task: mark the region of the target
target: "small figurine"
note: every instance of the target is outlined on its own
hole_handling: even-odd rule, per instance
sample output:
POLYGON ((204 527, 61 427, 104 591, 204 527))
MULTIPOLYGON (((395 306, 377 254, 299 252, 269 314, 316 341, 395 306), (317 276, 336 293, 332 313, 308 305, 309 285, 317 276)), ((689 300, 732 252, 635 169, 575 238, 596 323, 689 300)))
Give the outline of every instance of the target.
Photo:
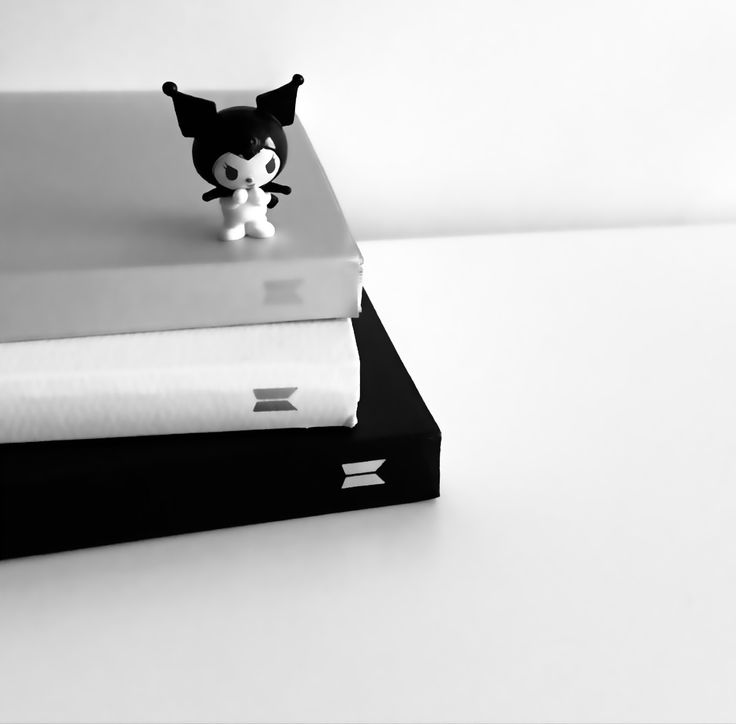
POLYGON ((256 107, 240 106, 226 108, 218 112, 214 101, 180 93, 175 83, 169 81, 162 85, 163 93, 172 98, 179 126, 184 137, 193 138, 192 153, 195 170, 214 187, 201 196, 205 202, 219 197, 224 221, 219 237, 226 242, 245 237, 267 238, 274 236, 275 228, 267 219, 267 210, 279 203, 275 193, 290 194, 292 188, 274 182, 287 161, 287 141, 283 128, 294 122, 297 89, 305 81, 301 75, 294 75, 291 81, 283 86, 256 97, 256 107))

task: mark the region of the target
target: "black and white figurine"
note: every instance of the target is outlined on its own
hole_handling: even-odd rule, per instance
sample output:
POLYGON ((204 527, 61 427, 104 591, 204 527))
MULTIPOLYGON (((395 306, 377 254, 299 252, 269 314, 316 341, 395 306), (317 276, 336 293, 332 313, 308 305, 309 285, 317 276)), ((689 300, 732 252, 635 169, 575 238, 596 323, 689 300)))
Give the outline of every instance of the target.
POLYGON ((193 138, 192 153, 195 170, 214 187, 201 196, 206 202, 219 197, 223 215, 223 226, 219 237, 226 242, 245 237, 266 238, 274 236, 275 228, 267 219, 267 210, 279 203, 275 193, 290 194, 292 188, 273 182, 287 163, 287 142, 283 127, 293 124, 298 87, 305 81, 301 75, 294 75, 290 83, 256 97, 256 106, 235 106, 218 111, 213 101, 181 93, 174 82, 163 83, 162 91, 172 98, 179 126, 183 136, 193 138))

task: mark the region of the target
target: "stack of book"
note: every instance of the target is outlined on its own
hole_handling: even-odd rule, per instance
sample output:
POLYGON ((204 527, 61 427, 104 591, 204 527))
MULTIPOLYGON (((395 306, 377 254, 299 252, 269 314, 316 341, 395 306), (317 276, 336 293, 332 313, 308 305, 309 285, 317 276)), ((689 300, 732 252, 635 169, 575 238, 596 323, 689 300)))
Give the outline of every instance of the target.
POLYGON ((362 287, 362 259, 311 144, 298 120, 289 129, 289 163, 282 177, 295 191, 268 215, 278 229, 275 238, 216 242, 219 210, 200 203, 201 181, 189 166, 185 141, 172 128, 171 107, 159 93, 56 94, 4 94, 0 103, 3 157, 0 205, 0 558, 54 551, 301 516, 428 499, 439 495, 440 433, 399 358, 362 287))

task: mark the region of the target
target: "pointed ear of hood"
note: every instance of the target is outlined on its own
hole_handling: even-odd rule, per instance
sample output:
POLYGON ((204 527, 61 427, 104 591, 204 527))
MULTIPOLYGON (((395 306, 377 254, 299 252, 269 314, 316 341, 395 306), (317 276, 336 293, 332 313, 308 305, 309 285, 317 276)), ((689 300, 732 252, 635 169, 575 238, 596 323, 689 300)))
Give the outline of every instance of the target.
POLYGON ((168 81, 161 86, 164 94, 172 98, 179 126, 184 137, 195 137, 209 130, 217 114, 216 105, 213 101, 181 93, 174 82, 168 81))
POLYGON ((274 116, 282 126, 286 126, 290 125, 294 122, 296 98, 299 86, 305 81, 302 76, 297 74, 293 76, 292 80, 288 83, 274 90, 259 95, 256 99, 256 103, 258 110, 267 112, 274 116))

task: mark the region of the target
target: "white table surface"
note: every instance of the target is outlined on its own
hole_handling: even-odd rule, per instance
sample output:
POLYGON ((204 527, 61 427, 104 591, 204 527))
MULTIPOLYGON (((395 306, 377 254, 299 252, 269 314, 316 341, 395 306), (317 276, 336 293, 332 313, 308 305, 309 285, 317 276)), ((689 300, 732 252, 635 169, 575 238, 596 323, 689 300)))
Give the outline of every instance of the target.
POLYGON ((363 243, 366 288, 443 432, 442 496, 438 501, 261 525, 0 563, 0 721, 565 721, 736 721, 736 227, 686 227, 363 243))

